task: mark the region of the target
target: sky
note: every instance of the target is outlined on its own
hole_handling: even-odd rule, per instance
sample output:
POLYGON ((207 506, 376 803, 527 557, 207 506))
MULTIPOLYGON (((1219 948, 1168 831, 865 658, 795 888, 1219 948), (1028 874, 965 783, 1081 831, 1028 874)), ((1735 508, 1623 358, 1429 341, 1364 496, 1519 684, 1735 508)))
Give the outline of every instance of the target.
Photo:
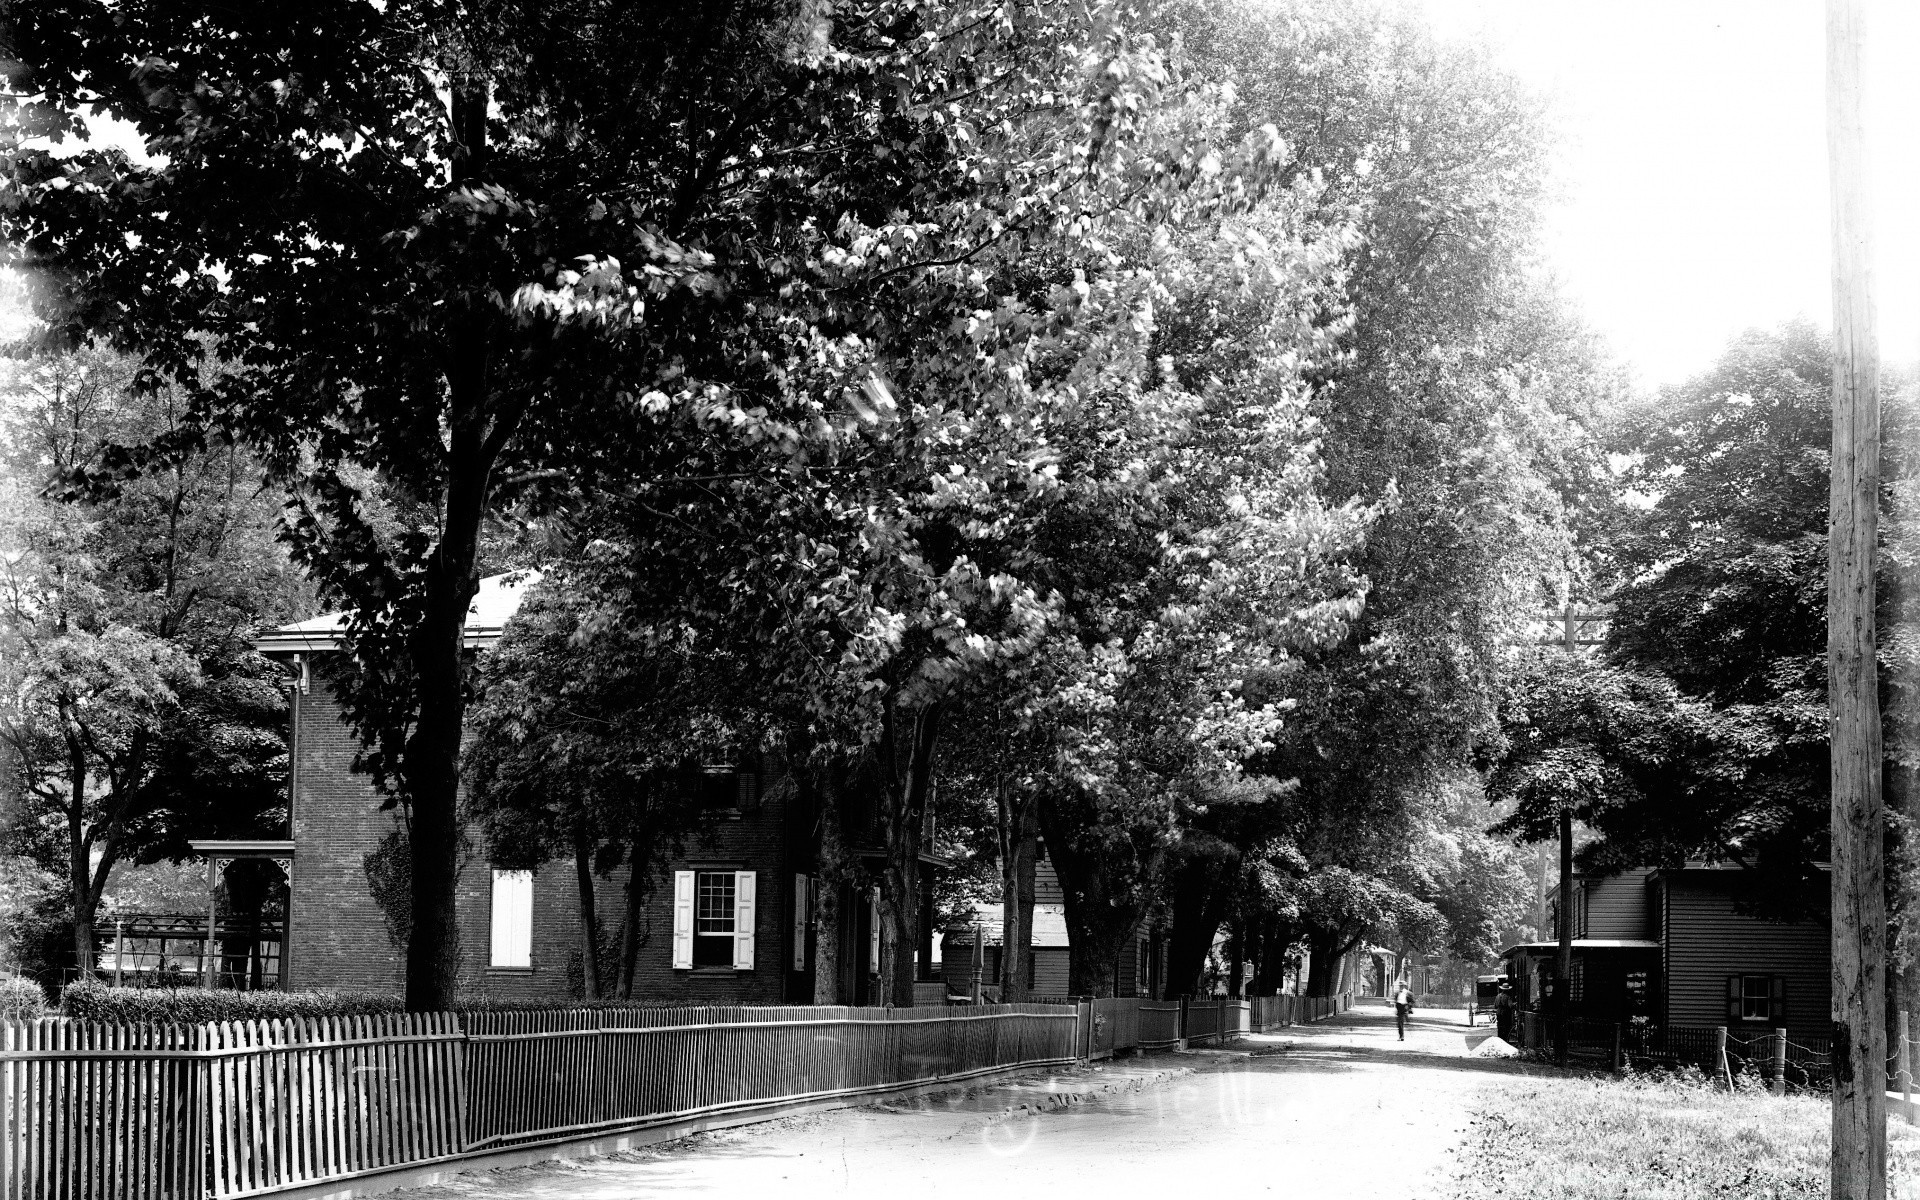
MULTIPOLYGON (((1814 0, 1413 0, 1443 38, 1479 40, 1507 70, 1547 97, 1555 132, 1555 201, 1545 219, 1543 253, 1564 289, 1644 386, 1678 383, 1709 366, 1728 340, 1747 328, 1772 326, 1800 315, 1826 327, 1831 295, 1824 95, 1824 2, 1814 0)), ((1868 139, 1874 177, 1876 291, 1883 358, 1893 362, 1920 363, 1920 3, 1912 0, 1867 0, 1868 139)))

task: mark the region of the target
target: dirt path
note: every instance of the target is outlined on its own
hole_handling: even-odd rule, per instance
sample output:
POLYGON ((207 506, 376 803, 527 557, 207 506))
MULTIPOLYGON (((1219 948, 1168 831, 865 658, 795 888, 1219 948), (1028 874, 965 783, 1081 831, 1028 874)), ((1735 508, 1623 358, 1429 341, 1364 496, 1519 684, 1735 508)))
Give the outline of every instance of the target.
POLYGON ((1012 1184, 1015 1194, 1059 1196, 1199 1194, 1410 1200, 1430 1192, 1451 1148, 1465 1133, 1469 1102, 1527 1068, 1467 1056, 1468 1034, 1457 1013, 1422 1014, 1405 1043, 1397 1042, 1390 1011, 1364 1007, 1332 1022, 1248 1040, 1239 1049, 1172 1055, 1116 1064, 1098 1077, 1119 1082, 1172 1067, 1192 1067, 1193 1073, 1130 1090, 1124 1086, 1066 1108, 1008 1118, 1004 1107, 1037 1098, 1032 1085, 996 1088, 960 1102, 844 1110, 710 1134, 614 1158, 467 1175, 454 1183, 402 1193, 405 1200, 623 1200, 641 1197, 823 1196, 853 1194, 976 1197, 984 1190, 1012 1184))

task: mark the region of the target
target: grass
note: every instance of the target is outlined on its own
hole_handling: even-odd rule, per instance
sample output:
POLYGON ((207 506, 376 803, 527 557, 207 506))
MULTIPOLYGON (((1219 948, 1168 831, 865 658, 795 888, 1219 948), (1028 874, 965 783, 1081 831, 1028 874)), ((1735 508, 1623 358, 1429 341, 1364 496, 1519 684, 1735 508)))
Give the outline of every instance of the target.
MULTIPOLYGON (((1830 1100, 1818 1095, 1775 1097, 1753 1086, 1730 1093, 1695 1075, 1675 1077, 1532 1077, 1496 1091, 1474 1111, 1473 1126, 1446 1195, 1457 1200, 1492 1200, 1507 1197, 1535 1200, 1689 1200, 1721 1196, 1773 1200, 1827 1196, 1830 1100)), ((1920 1174, 1920 1134, 1898 1119, 1892 1119, 1889 1154, 1890 1197, 1913 1197, 1920 1174)))

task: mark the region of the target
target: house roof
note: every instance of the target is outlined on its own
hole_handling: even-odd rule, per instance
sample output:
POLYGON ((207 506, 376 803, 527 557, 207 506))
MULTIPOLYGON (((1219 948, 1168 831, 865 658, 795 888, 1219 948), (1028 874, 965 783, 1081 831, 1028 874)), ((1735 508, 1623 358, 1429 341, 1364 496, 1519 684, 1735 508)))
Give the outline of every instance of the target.
MULTIPOLYGON (((1657 949, 1661 945, 1660 941, 1648 939, 1605 939, 1575 938, 1571 942, 1572 949, 1657 949)), ((1512 945, 1502 952, 1503 958, 1518 952, 1557 952, 1558 941, 1537 941, 1512 945)))
MULTIPOLYGON (((1035 904, 1033 912, 1032 946, 1036 948, 1067 948, 1069 941, 1063 906, 1035 904)), ((1003 937, 1003 904, 997 902, 974 904, 971 917, 955 920, 949 927, 949 933, 970 935, 976 923, 983 925, 986 945, 1000 945, 1003 937)))
MULTIPOLYGON (((542 577, 542 571, 533 569, 485 577, 480 582, 479 589, 470 605, 465 626, 465 645, 469 648, 485 648, 498 641, 505 623, 516 613, 526 595, 542 577)), ((254 642, 254 648, 264 654, 338 651, 344 648, 345 631, 352 611, 340 611, 281 626, 261 634, 254 642)))

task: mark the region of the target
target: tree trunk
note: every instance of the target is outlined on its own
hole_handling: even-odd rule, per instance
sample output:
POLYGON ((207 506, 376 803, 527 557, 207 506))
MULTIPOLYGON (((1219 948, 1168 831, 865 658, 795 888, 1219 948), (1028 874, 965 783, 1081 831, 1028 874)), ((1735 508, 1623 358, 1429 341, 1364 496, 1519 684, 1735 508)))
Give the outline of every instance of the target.
POLYGON ((1245 963, 1245 925, 1243 920, 1236 915, 1230 919, 1228 940, 1229 972, 1227 996, 1239 1000, 1242 996, 1242 981, 1245 963))
POLYGON ((1342 982, 1344 956, 1358 944, 1358 938, 1345 938, 1336 932, 1326 931, 1312 931, 1308 936, 1310 959, 1307 983, 1307 995, 1326 999, 1337 994, 1342 982))
POLYGON ((603 998, 599 964, 600 934, 592 869, 594 845, 583 829, 576 829, 573 840, 575 871, 579 911, 580 951, 582 959, 582 977, 583 995, 586 1000, 597 1001, 603 998))
POLYGON ((812 884, 813 984, 813 1004, 838 1006, 852 999, 843 990, 840 932, 842 890, 849 882, 850 870, 843 839, 841 812, 847 772, 845 762, 837 760, 815 771, 802 765, 799 776, 813 801, 815 857, 815 876, 812 884))
POLYGON ((1880 431, 1877 334, 1871 283, 1872 248, 1867 193, 1862 79, 1862 0, 1827 0, 1827 112, 1833 259, 1833 337, 1828 599, 1828 668, 1831 800, 1832 1018, 1831 1062, 1833 1075, 1830 1192, 1834 1200, 1882 1200, 1886 1193, 1885 903, 1882 727, 1878 705, 1875 574, 1880 493, 1880 431))
POLYGON ((631 1000, 638 953, 641 944, 640 931, 648 882, 647 875, 649 863, 638 836, 629 841, 629 872, 624 894, 624 908, 621 932, 617 987, 618 998, 623 1001, 631 1000))
MULTIPOLYGON (((476 589, 479 535, 487 510, 493 468, 524 414, 524 404, 508 401, 490 404, 491 311, 487 302, 477 298, 466 321, 451 328, 442 372, 448 392, 440 540, 425 564, 422 611, 406 639, 419 702, 413 730, 405 742, 401 772, 410 813, 412 925, 407 947, 406 1001, 409 1012, 438 1011, 453 1008, 460 955, 456 902, 460 835, 457 806, 460 750, 466 700, 465 621, 476 589)), ((451 168, 455 184, 479 182, 486 168, 489 90, 486 80, 465 75, 455 83, 449 103, 456 145, 451 168)))
POLYGON ((1185 860, 1174 873, 1172 923, 1169 938, 1168 967, 1165 999, 1196 993, 1212 944, 1228 908, 1229 888, 1220 882, 1222 864, 1218 859, 1194 857, 1185 860))
POLYGON ((934 703, 912 713, 904 766, 900 761, 896 735, 897 715, 889 709, 880 748, 883 786, 880 822, 885 859, 880 874, 880 909, 882 920, 880 994, 897 1007, 913 1007, 915 999, 913 952, 920 940, 920 855, 932 770, 940 733, 941 705, 934 703))
POLYGON ((1003 785, 999 797, 999 820, 1002 848, 1003 921, 1001 1002, 1023 1002, 1030 996, 1033 982, 1030 976, 1035 881, 1038 845, 1037 800, 1031 791, 1018 791, 1003 785))
POLYGON ((1130 895, 1120 894, 1096 856, 1080 851, 1072 835, 1085 824, 1085 814, 1053 792, 1042 793, 1037 812, 1050 861, 1061 881, 1069 934, 1069 990, 1076 995, 1107 996, 1112 992, 1113 966, 1124 943, 1139 923, 1139 905, 1130 895))
POLYGON ((72 936, 79 981, 91 980, 96 977, 95 930, 96 894, 92 885, 92 868, 85 829, 87 774, 85 754, 78 741, 78 735, 70 732, 68 738, 70 799, 67 817, 69 862, 69 881, 73 911, 72 936))

